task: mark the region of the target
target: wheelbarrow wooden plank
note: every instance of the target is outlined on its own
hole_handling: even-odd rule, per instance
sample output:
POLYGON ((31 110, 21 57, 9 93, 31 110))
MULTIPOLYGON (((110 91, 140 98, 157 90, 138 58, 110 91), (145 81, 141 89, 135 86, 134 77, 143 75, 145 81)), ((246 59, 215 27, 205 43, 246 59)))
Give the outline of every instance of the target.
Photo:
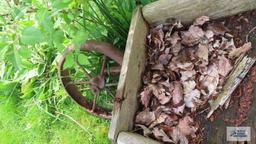
POLYGON ((211 19, 215 19, 219 18, 236 14, 242 12, 254 9, 256 6, 256 0, 160 0, 153 3, 149 4, 144 7, 143 8, 143 17, 144 15, 146 21, 150 23, 160 22, 164 22, 166 19, 171 18, 176 18, 180 20, 184 23, 188 23, 192 21, 196 18, 200 16, 205 15, 209 16, 211 19))
POLYGON ((135 133, 127 132, 121 132, 118 137, 117 142, 119 144, 127 144, 128 141, 129 143, 130 144, 162 144, 156 141, 145 137, 135 133))
POLYGON ((127 41, 124 58, 121 71, 115 100, 113 110, 112 119, 109 132, 109 138, 115 143, 119 132, 132 130, 133 126, 134 116, 137 110, 138 103, 137 98, 137 93, 141 85, 141 79, 142 73, 144 69, 146 60, 146 46, 145 48, 146 37, 148 33, 148 28, 141 14, 141 7, 138 7, 136 11, 134 12, 133 17, 131 24, 127 41))

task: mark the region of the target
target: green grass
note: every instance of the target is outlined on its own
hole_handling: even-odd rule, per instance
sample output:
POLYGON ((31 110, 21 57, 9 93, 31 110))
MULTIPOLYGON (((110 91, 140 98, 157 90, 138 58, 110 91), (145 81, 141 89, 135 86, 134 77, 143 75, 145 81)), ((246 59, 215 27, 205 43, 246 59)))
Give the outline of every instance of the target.
POLYGON ((43 144, 48 143, 54 143, 52 144, 61 143, 65 144, 82 143, 95 144, 93 143, 101 144, 99 143, 105 144, 110 143, 106 137, 108 131, 108 127, 109 121, 103 120, 90 115, 86 113, 82 110, 76 105, 72 103, 62 109, 62 113, 57 119, 53 118, 36 106, 30 106, 29 109, 24 109, 24 107, 20 105, 17 105, 17 101, 14 99, 9 99, 9 103, 1 104, 0 109, 1 118, 0 119, 0 143, 6 144, 33 143, 43 144))

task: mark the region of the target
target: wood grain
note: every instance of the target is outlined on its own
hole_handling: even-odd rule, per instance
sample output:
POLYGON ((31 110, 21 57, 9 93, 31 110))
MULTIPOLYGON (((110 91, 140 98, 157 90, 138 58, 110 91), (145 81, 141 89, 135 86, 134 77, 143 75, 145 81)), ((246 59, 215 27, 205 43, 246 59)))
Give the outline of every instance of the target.
POLYGON ((145 49, 146 36, 148 33, 148 28, 141 14, 141 7, 138 7, 136 11, 134 12, 130 28, 126 46, 124 58, 123 62, 116 95, 115 99, 124 100, 122 101, 115 101, 114 104, 112 119, 109 132, 109 138, 116 144, 117 135, 122 131, 129 131, 133 129, 134 116, 137 110, 138 102, 137 97, 137 93, 141 85, 141 79, 142 73, 144 69, 146 60, 146 47, 145 49))
POLYGON ((152 23, 158 22, 163 23, 166 19, 171 18, 175 18, 182 21, 184 23, 189 23, 193 21, 193 19, 194 19, 200 16, 205 15, 209 16, 211 19, 215 19, 232 15, 245 11, 251 10, 256 8, 256 0, 160 0, 153 3, 149 4, 144 7, 143 8, 143 15, 147 22, 152 23))
POLYGON ((161 144, 161 143, 151 139, 145 137, 135 133, 127 132, 121 132, 118 137, 117 143, 120 144, 129 144, 127 143, 132 144, 161 144))
POLYGON ((243 79, 246 75, 255 62, 256 60, 255 58, 252 58, 248 56, 241 57, 241 60, 238 61, 234 67, 227 80, 221 92, 218 96, 216 100, 215 99, 211 105, 211 109, 207 116, 208 119, 219 106, 223 106, 228 99, 229 99, 231 95, 243 79))

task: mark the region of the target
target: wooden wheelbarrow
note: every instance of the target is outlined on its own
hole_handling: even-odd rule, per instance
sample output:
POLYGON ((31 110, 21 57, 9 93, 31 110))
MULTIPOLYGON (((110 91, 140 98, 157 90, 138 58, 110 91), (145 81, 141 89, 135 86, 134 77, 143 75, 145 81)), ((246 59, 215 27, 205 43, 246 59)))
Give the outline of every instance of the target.
MULTIPOLYGON (((236 14, 242 12, 254 9, 256 8, 256 0, 160 0, 145 6, 137 8, 133 15, 128 37, 119 82, 116 97, 123 100, 114 103, 112 119, 108 136, 113 143, 124 144, 158 144, 159 142, 132 132, 134 125, 134 117, 137 110, 139 102, 137 97, 141 84, 142 73, 143 73, 146 60, 146 37, 149 31, 148 22, 149 24, 156 23, 162 23, 171 18, 175 18, 186 24, 190 23, 196 18, 203 15, 207 15, 212 19, 216 19, 236 14)), ((228 143, 226 139, 226 127, 231 125, 225 124, 223 119, 220 117, 212 123, 209 122, 207 130, 207 143, 215 143, 217 144, 228 143)), ((250 114, 250 118, 246 121, 246 125, 251 127, 251 143, 256 143, 256 104, 255 100, 250 114)), ((224 115, 229 113, 224 111, 223 114, 224 115)))

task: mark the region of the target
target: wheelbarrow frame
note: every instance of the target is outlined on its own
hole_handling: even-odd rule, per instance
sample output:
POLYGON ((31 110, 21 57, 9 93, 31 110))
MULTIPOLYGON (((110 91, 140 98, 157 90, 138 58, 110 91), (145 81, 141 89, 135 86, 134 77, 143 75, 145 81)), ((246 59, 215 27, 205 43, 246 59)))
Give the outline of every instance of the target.
MULTIPOLYGON (((256 8, 256 0, 178 0, 160 0, 142 7, 138 6, 134 12, 131 23, 122 66, 116 97, 122 99, 122 101, 118 101, 114 103, 113 114, 108 136, 112 143, 125 144, 158 144, 159 142, 132 132, 134 125, 134 117, 139 105, 138 94, 141 84, 142 74, 145 68, 146 58, 146 36, 148 35, 149 29, 148 24, 161 23, 165 22, 168 18, 174 18, 179 20, 183 23, 187 24, 191 22, 196 18, 203 15, 207 15, 212 19, 216 19, 237 14, 242 12, 251 10, 256 8)), ((212 136, 215 143, 222 142, 226 138, 224 134, 222 135, 212 136)), ((221 123, 219 126, 226 127, 225 123, 221 123)), ((255 137, 252 137, 252 142, 256 142, 255 137)), ((252 136, 256 134, 253 132, 252 136)))

